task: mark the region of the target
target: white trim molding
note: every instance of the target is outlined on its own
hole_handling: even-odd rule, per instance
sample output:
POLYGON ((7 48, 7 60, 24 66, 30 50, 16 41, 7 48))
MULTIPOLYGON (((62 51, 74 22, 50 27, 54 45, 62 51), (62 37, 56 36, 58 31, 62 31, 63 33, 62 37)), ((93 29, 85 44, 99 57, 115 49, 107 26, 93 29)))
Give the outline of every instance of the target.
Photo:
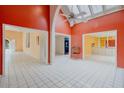
POLYGON ((5 30, 8 30, 22 32, 35 32, 33 31, 37 32, 42 31, 42 33, 48 33, 48 31, 46 30, 42 30, 31 28, 18 26, 7 24, 3 24, 4 27, 5 25, 5 30))
POLYGON ((66 36, 70 37, 72 35, 60 33, 56 32, 55 34, 57 35, 66 36))

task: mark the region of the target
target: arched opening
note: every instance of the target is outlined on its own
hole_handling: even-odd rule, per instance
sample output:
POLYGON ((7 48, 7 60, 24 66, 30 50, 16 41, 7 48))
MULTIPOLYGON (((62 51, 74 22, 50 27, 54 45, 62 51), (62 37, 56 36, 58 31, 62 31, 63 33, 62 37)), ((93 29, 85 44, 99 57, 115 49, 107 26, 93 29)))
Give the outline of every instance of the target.
POLYGON ((62 57, 69 59, 71 56, 71 28, 66 17, 65 17, 60 14, 63 14, 62 10, 62 6, 57 6, 55 12, 53 19, 51 31, 51 63, 57 62, 56 61, 59 57, 59 61, 62 57))
POLYGON ((56 5, 54 16, 53 14, 53 18, 51 28, 51 34, 50 35, 51 39, 50 37, 51 42, 50 46, 51 44, 50 49, 50 62, 51 60, 50 64, 52 64, 54 62, 55 56, 55 25, 57 17, 57 15, 58 15, 61 8, 62 7, 58 5, 57 7, 56 5))

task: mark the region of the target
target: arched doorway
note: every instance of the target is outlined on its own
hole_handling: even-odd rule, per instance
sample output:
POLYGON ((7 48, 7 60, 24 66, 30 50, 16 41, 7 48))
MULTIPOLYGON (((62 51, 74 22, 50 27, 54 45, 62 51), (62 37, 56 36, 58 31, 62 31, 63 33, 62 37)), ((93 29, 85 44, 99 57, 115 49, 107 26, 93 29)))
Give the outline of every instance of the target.
POLYGON ((55 9, 52 10, 51 8, 51 12, 55 11, 54 12, 54 13, 51 25, 51 47, 50 45, 51 51, 50 50, 51 54, 50 52, 51 56, 50 54, 51 59, 51 65, 57 58, 58 57, 62 57, 62 55, 65 59, 65 56, 68 60, 71 56, 71 35, 70 26, 67 19, 66 17, 61 16, 61 14, 63 6, 58 6, 54 7, 55 6, 51 7, 55 9), (63 29, 65 30, 60 30, 63 29), (68 42, 65 41, 67 40, 68 42), (65 21, 66 19, 67 21, 65 21), (59 25, 58 23, 59 21, 59 25), (66 44, 67 43, 69 44, 66 44), (68 53, 65 53, 66 52, 68 53))
POLYGON ((54 61, 55 57, 55 23, 58 15, 61 8, 61 6, 59 5, 55 7, 54 10, 53 18, 51 19, 52 21, 51 25, 52 23, 51 28, 50 41, 51 42, 50 46, 51 44, 50 49, 50 63, 51 65, 54 61))

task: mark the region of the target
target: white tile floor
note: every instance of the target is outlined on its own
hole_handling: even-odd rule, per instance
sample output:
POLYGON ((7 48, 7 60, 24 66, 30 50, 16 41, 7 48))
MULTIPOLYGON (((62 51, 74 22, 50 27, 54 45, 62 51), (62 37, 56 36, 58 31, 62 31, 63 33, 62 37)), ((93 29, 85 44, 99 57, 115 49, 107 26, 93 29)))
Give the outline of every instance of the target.
POLYGON ((116 66, 116 57, 114 56, 110 56, 98 55, 91 55, 89 58, 89 60, 92 60, 100 62, 107 62, 105 63, 115 64, 116 66))
POLYGON ((37 88, 35 87, 42 88, 78 88, 101 87, 124 87, 124 70, 122 69, 116 68, 114 65, 110 64, 103 63, 97 62, 88 61, 76 60, 69 59, 68 57, 64 56, 58 56, 56 57, 56 61, 51 65, 47 65, 39 63, 37 60, 25 54, 21 53, 17 53, 13 56, 10 57, 13 59, 5 61, 10 65, 8 65, 6 66, 7 72, 6 70, 6 75, 2 77, 0 77, 0 87, 15 87, 13 88, 19 87, 24 88, 22 87, 37 88))

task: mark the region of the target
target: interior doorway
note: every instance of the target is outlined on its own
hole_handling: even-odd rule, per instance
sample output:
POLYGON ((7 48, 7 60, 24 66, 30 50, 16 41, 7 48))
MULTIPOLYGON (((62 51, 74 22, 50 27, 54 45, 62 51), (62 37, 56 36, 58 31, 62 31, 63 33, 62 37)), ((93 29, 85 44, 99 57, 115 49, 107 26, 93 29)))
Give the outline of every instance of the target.
POLYGON ((15 40, 13 40, 5 39, 5 51, 7 51, 11 53, 11 52, 15 52, 15 40))
POLYGON ((66 37, 64 39, 64 54, 67 55, 69 54, 69 45, 70 41, 69 43, 69 39, 70 38, 66 37))
POLYGON ((111 63, 115 65, 117 64, 117 31, 115 30, 111 31, 99 32, 95 33, 83 34, 83 39, 82 37, 83 41, 82 39, 83 43, 82 42, 83 46, 82 44, 83 47, 83 60, 89 60, 93 61, 102 62, 111 63))
POLYGON ((10 63, 10 59, 12 63, 13 61, 12 57, 13 58, 16 54, 17 55, 21 53, 21 55, 25 54, 32 57, 32 58, 38 60, 36 61, 42 64, 48 64, 48 33, 49 32, 35 29, 32 29, 24 27, 17 26, 5 24, 3 24, 3 74, 5 74, 7 70, 7 66, 9 66, 8 60, 10 63))
POLYGON ((55 40, 55 55, 58 56, 66 56, 70 57, 71 55, 71 39, 70 35, 60 34, 61 33, 56 33, 55 40))

